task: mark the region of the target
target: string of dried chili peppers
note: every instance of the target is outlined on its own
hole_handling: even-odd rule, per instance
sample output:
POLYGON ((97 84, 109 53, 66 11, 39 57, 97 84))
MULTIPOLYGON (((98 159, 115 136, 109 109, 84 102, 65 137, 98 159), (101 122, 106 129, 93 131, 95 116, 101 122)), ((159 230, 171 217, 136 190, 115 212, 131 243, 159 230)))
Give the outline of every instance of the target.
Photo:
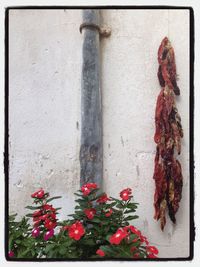
POLYGON ((180 162, 176 158, 175 152, 181 153, 181 139, 183 136, 183 132, 181 124, 181 119, 178 113, 175 102, 175 95, 180 95, 180 91, 176 82, 177 79, 174 50, 170 42, 166 36, 162 41, 158 51, 158 60, 159 64, 158 73, 158 77, 161 88, 161 91, 157 99, 155 118, 155 125, 156 129, 154 139, 157 146, 156 150, 154 174, 155 186, 154 202, 155 212, 154 219, 160 220, 161 228, 163 230, 166 223, 166 212, 168 207, 169 217, 174 224, 176 221, 175 215, 179 207, 179 203, 182 196, 182 192, 183 180, 180 162))

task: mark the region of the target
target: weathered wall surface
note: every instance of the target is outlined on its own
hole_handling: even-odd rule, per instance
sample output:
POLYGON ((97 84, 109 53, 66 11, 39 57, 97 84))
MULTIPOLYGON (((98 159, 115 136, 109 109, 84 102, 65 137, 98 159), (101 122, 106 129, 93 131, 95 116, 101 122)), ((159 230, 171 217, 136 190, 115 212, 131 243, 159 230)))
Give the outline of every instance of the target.
POLYGON ((140 219, 135 222, 144 232, 160 249, 160 256, 164 257, 188 256, 189 230, 189 142, 189 134, 188 130, 189 124, 189 40, 188 11, 149 10, 121 11, 104 11, 104 21, 112 27, 112 37, 102 42, 102 76, 104 123, 104 166, 105 170, 104 185, 109 194, 118 192, 120 187, 133 187, 135 200, 140 203, 138 211, 140 219), (182 201, 177 216, 177 226, 173 227, 168 219, 164 234, 160 232, 159 225, 153 219, 154 210, 153 206, 154 182, 152 178, 154 166, 155 146, 153 138, 154 134, 154 116, 156 101, 160 88, 157 76, 158 65, 157 60, 157 51, 159 45, 164 36, 168 36, 175 50, 176 55, 177 71, 179 75, 179 83, 181 94, 177 101, 177 106, 182 118, 184 133, 184 139, 182 143, 182 154, 180 158, 183 170, 184 181, 182 201))
MULTIPOLYGON (((160 250, 160 257, 187 257, 189 253, 189 14, 187 10, 103 10, 102 15, 103 22, 112 28, 112 34, 110 38, 101 40, 102 71, 104 162, 104 190, 111 195, 117 196, 121 189, 127 187, 133 188, 135 200, 140 203, 138 211, 140 219, 134 222, 160 250), (153 207, 154 183, 152 178, 154 165, 155 145, 153 140, 154 130, 154 113, 156 101, 160 88, 157 78, 157 50, 163 36, 168 36, 175 50, 181 95, 176 102, 182 118, 184 133, 184 139, 182 143, 182 154, 180 158, 183 168, 184 184, 182 201, 177 216, 177 225, 173 226, 168 219, 164 233, 160 232, 159 225, 153 219, 154 212, 153 207)), ((23 207, 30 203, 30 194, 40 186, 44 187, 53 195, 63 195, 62 200, 57 201, 54 205, 63 206, 62 219, 73 210, 73 192, 79 188, 80 102, 81 61, 82 37, 79 32, 79 26, 82 20, 80 10, 11 10, 10 15, 10 64, 9 95, 10 111, 10 161, 9 200, 10 212, 17 212, 21 216, 24 212, 23 207)))
POLYGON ((79 139, 80 107, 81 61, 82 55, 81 51, 82 41, 82 37, 79 32, 79 27, 82 17, 80 11, 66 10, 50 10, 46 11, 40 10, 24 10, 18 11, 12 10, 10 13, 10 47, 9 87, 10 91, 10 169, 10 211, 16 211, 20 214, 24 212, 22 208, 30 202, 30 193, 41 186, 47 190, 53 195, 63 195, 62 201, 57 201, 63 208, 63 217, 68 211, 72 212, 73 204, 73 193, 79 186, 79 139))

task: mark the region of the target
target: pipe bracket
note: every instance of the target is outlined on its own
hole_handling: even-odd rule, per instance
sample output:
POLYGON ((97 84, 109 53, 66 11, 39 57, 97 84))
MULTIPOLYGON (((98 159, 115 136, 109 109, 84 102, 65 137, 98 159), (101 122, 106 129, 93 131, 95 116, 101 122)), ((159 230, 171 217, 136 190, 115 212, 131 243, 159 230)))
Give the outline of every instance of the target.
POLYGON ((82 29, 85 28, 91 29, 94 30, 98 30, 98 31, 100 35, 100 36, 105 37, 109 37, 111 34, 111 28, 106 26, 104 26, 100 27, 100 26, 94 23, 82 23, 80 26, 79 31, 80 29, 80 33, 82 33, 82 29))

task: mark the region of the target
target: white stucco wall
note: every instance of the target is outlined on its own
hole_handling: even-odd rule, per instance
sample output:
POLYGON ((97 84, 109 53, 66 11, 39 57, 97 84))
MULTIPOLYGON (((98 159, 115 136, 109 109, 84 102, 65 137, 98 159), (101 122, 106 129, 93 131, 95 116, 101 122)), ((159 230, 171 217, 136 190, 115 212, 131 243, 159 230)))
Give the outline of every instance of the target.
MULTIPOLYGON (((121 189, 127 187, 133 188, 135 201, 140 203, 138 211, 140 218, 134 222, 160 251, 159 257, 187 257, 189 253, 189 12, 185 10, 103 10, 102 15, 103 22, 112 28, 112 34, 110 38, 101 40, 102 70, 103 118, 104 158, 104 189, 109 195, 117 196, 121 189), (164 233, 160 232, 159 224, 153 220, 154 211, 153 206, 154 182, 152 178, 154 165, 155 145, 153 140, 154 132, 154 116, 156 100, 160 87, 157 78, 157 51, 163 36, 168 36, 175 50, 177 67, 179 78, 178 84, 181 90, 181 95, 176 102, 182 118, 184 137, 182 144, 182 153, 180 160, 182 164, 184 180, 182 201, 177 216, 177 225, 173 226, 168 219, 164 233)), ((9 81, 10 159, 9 202, 10 212, 16 211, 21 216, 24 212, 23 207, 31 203, 30 194, 41 185, 53 195, 63 195, 63 200, 55 201, 55 205, 62 206, 61 219, 73 211, 73 194, 79 187, 80 95, 82 37, 78 30, 82 20, 80 10, 11 10, 9 22, 10 37, 9 54, 10 58, 9 73, 9 81)))

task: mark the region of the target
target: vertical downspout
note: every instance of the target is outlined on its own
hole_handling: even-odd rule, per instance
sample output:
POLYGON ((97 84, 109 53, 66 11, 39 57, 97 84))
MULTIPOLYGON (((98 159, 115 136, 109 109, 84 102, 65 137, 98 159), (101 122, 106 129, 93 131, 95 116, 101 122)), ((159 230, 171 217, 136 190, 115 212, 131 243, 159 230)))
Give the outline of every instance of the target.
POLYGON ((86 183, 91 182, 97 183, 101 188, 102 184, 103 170, 102 154, 103 150, 102 145, 102 112, 101 99, 100 76, 100 65, 99 61, 100 55, 99 47, 100 29, 99 25, 100 21, 99 10, 85 9, 83 12, 83 22, 80 28, 81 32, 83 29, 84 36, 82 52, 82 70, 81 93, 81 136, 80 159, 80 182, 81 186, 86 183))

